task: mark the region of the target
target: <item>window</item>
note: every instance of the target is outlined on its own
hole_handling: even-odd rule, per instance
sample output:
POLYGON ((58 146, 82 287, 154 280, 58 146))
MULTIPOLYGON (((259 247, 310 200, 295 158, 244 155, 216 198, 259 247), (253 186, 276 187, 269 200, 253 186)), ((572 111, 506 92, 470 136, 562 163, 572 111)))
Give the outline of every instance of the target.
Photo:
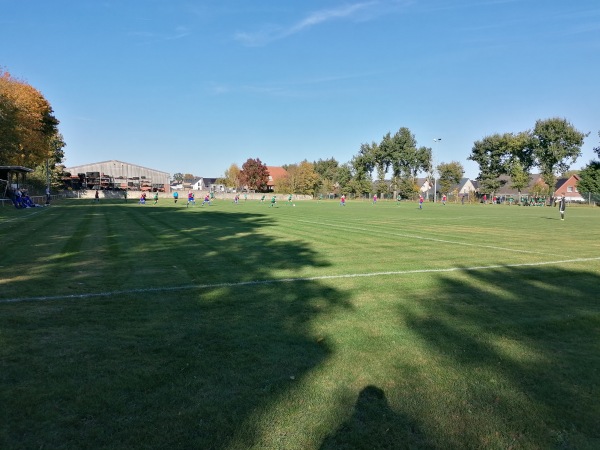
POLYGON ((568 186, 567 188, 567 192, 573 192, 573 188, 572 186, 568 186))

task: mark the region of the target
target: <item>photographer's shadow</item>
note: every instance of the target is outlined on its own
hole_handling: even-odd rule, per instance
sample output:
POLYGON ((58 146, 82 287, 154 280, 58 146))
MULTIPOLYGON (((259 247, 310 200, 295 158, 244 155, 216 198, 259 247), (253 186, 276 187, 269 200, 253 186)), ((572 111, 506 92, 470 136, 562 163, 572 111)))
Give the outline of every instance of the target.
POLYGON ((383 390, 375 386, 370 385, 362 389, 357 399, 352 417, 342 424, 335 433, 326 437, 321 445, 320 450, 359 449, 369 450, 386 449, 429 448, 425 435, 421 432, 415 421, 392 410, 389 405, 383 390))

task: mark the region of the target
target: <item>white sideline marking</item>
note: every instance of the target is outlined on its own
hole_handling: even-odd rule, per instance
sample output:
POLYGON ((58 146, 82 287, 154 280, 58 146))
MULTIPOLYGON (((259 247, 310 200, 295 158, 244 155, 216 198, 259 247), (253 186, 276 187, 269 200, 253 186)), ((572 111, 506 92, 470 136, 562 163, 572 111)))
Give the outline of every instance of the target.
MULTIPOLYGON (((548 253, 535 251, 514 249, 489 245, 475 244, 467 242, 462 242, 421 236, 387 231, 381 230, 377 230, 377 234, 383 234, 420 240, 425 240, 454 245, 468 246, 482 248, 486 248, 511 252, 555 256, 563 256, 560 254, 548 253)), ((373 230, 369 230, 367 229, 334 223, 320 222, 316 222, 304 220, 297 220, 300 222, 317 225, 321 225, 329 227, 335 227, 352 231, 356 231, 373 232, 373 230)))
MULTIPOLYGON (((35 208, 35 212, 34 210, 29 213, 21 216, 17 216, 11 219, 4 220, 0 221, 0 225, 11 222, 19 220, 23 220, 37 214, 42 212, 43 211, 48 209, 44 207, 44 208, 41 209, 35 208)), ((34 208, 28 208, 30 209, 34 209, 34 208)))
POLYGON ((14 303, 32 301, 47 301, 67 299, 84 299, 96 297, 109 297, 119 295, 187 290, 206 290, 224 287, 237 287, 283 283, 338 279, 413 274, 440 273, 497 269, 519 267, 527 267, 596 261, 600 261, 600 257, 592 257, 590 258, 582 258, 541 262, 465 267, 457 267, 441 269, 420 269, 400 271, 393 271, 366 273, 290 278, 250 281, 242 282, 176 286, 168 287, 146 288, 82 294, 75 294, 51 296, 28 297, 5 299, 0 299, 0 303, 14 303))

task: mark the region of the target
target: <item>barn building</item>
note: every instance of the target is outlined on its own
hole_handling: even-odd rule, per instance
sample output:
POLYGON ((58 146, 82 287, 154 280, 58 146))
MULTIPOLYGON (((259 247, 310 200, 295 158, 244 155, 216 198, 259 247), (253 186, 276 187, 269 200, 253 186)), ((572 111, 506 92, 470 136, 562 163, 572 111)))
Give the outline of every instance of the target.
POLYGON ((65 172, 70 173, 70 177, 67 181, 73 188, 107 190, 121 190, 166 192, 170 192, 170 174, 165 172, 117 160, 110 160, 101 162, 87 164, 65 168, 65 172))

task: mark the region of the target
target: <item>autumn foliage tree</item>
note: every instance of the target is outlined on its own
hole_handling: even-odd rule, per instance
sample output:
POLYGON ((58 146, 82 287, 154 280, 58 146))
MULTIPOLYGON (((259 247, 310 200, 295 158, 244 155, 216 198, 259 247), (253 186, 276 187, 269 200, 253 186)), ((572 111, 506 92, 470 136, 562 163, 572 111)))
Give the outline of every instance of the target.
POLYGON ((315 171, 314 164, 305 160, 300 163, 291 165, 286 167, 287 175, 278 180, 277 185, 277 191, 283 193, 291 193, 307 195, 314 195, 318 188, 320 182, 318 173, 315 171))
POLYGON ((12 77, 9 73, 0 69, 0 165, 20 165, 34 167, 44 164, 49 160, 54 164, 61 162, 63 157, 62 148, 65 144, 58 132, 59 121, 54 117, 52 108, 49 103, 39 91, 25 82, 12 77))
POLYGON ((249 158, 242 166, 242 168, 239 174, 239 178, 242 185, 246 186, 249 190, 262 191, 266 191, 269 178, 269 172, 267 166, 261 162, 259 158, 253 159, 249 158))
POLYGON ((236 163, 230 165, 230 167, 225 171, 224 176, 224 183, 228 188, 232 188, 239 189, 240 185, 240 169, 236 163))

